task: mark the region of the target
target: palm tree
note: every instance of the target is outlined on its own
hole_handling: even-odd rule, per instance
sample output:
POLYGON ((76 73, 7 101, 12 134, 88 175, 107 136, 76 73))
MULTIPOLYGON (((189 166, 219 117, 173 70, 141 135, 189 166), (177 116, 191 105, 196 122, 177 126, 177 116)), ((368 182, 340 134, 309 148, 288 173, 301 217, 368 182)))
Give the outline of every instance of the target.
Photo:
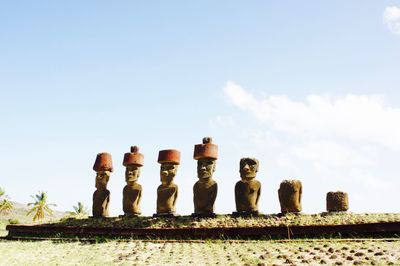
POLYGON ((12 202, 7 199, 8 197, 5 193, 4 188, 3 190, 0 186, 0 214, 4 214, 5 215, 10 214, 13 208, 13 206, 12 202))
POLYGON ((74 211, 68 213, 72 216, 76 216, 80 217, 89 215, 88 214, 88 211, 86 206, 81 202, 80 203, 79 201, 77 206, 73 206, 74 210, 74 211))
POLYGON ((55 204, 47 203, 47 196, 46 192, 42 191, 39 191, 39 194, 33 195, 30 196, 34 199, 34 202, 28 203, 28 206, 34 206, 28 211, 27 215, 29 215, 32 213, 34 213, 33 221, 39 220, 40 221, 44 219, 46 213, 52 216, 53 212, 54 211, 50 209, 50 206, 56 206, 55 204))

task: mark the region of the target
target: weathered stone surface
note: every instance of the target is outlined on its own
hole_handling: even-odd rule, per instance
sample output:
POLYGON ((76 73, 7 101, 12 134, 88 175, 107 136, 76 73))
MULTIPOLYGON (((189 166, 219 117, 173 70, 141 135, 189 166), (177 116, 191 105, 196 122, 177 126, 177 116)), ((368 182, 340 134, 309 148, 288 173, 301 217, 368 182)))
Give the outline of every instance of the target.
POLYGON ((135 216, 141 214, 140 204, 142 193, 142 187, 137 181, 140 175, 141 168, 144 163, 144 158, 143 154, 139 153, 139 149, 137 146, 133 146, 130 153, 125 153, 124 157, 123 164, 126 168, 125 175, 126 185, 123 190, 123 211, 126 216, 135 216))
POLYGON ((107 188, 107 184, 109 180, 111 172, 113 171, 113 167, 111 154, 105 152, 97 154, 95 162, 93 168, 96 172, 96 182, 95 184, 96 190, 93 194, 93 198, 92 213, 93 217, 105 217, 109 216, 109 212, 110 192, 107 188))
POLYGON ((130 184, 125 186, 123 190, 123 210, 125 215, 128 216, 136 216, 141 214, 141 210, 140 205, 142 194, 142 186, 137 183, 133 183, 135 184, 130 184))
POLYGON ((348 195, 346 192, 336 191, 338 192, 328 192, 327 195, 326 199, 327 209, 328 212, 343 212, 349 210, 348 195))
POLYGON ((237 215, 244 215, 244 216, 256 214, 258 213, 258 202, 260 197, 261 191, 261 183, 255 179, 259 167, 259 163, 257 159, 253 158, 242 158, 240 161, 240 174, 241 180, 236 183, 235 188, 235 196, 236 208, 237 212, 232 214, 237 215))
POLYGON ((300 181, 298 180, 284 180, 280 185, 280 187, 278 191, 279 199, 282 213, 294 213, 301 212, 302 208, 301 203, 302 189, 302 185, 300 181))
POLYGON ((178 195, 178 186, 172 182, 177 172, 180 161, 180 152, 176 150, 164 150, 159 152, 158 162, 161 163, 160 170, 160 177, 161 185, 157 189, 157 215, 162 216, 175 214, 176 210, 176 202, 178 195))
POLYGON ((195 184, 193 188, 194 213, 193 216, 215 216, 214 209, 214 205, 217 195, 218 190, 218 186, 216 182, 212 179, 216 166, 216 160, 218 157, 218 146, 212 143, 212 139, 206 136, 203 140, 203 144, 199 144, 195 145, 194 152, 194 159, 198 160, 197 164, 197 168, 198 180, 195 184))
POLYGON ((109 216, 109 212, 110 192, 107 188, 107 183, 108 183, 111 172, 109 171, 98 171, 96 175, 96 190, 93 194, 93 198, 92 213, 93 217, 105 217, 109 216))

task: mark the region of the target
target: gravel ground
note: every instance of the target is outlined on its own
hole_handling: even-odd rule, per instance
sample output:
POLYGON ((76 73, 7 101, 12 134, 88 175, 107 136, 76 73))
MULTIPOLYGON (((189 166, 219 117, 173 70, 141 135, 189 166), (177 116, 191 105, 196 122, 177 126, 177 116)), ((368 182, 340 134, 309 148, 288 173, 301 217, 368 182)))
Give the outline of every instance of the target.
POLYGON ((56 243, 49 241, 41 241, 33 242, 0 240, 0 252, 1 256, 0 265, 147 265, 278 265, 318 265, 322 264, 331 265, 400 265, 400 239, 390 240, 328 240, 292 241, 288 242, 282 241, 140 241, 111 241, 102 243, 90 244, 75 242, 56 243))

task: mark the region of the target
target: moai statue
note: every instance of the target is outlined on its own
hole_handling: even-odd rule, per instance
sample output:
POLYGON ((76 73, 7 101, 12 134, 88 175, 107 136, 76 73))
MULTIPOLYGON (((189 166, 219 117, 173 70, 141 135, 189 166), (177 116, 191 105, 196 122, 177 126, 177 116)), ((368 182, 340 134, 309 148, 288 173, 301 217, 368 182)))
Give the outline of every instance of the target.
POLYGON ((348 194, 344 192, 338 191, 336 192, 328 192, 326 197, 327 209, 328 212, 343 212, 347 211, 349 207, 348 198, 348 194))
POLYGON ((297 213, 301 212, 302 208, 301 203, 302 189, 302 185, 300 181, 298 180, 284 180, 280 185, 278 192, 281 209, 282 214, 291 213, 297 213))
POLYGON ((212 138, 206 136, 203 140, 203 144, 199 144, 195 145, 194 150, 194 159, 197 160, 197 168, 198 180, 195 184, 193 188, 194 198, 194 212, 191 216, 200 217, 215 217, 214 208, 214 204, 216 199, 218 187, 216 182, 212 178, 214 172, 216 167, 216 162, 218 155, 218 146, 212 143, 212 138))
POLYGON ((153 216, 170 217, 174 217, 176 210, 175 206, 178 193, 178 186, 172 182, 177 172, 178 166, 180 162, 180 152, 176 150, 163 150, 159 151, 158 162, 161 164, 160 169, 160 180, 162 184, 158 187, 157 192, 157 213, 153 216))
POLYGON ((105 217, 109 216, 109 210, 108 210, 110 198, 110 192, 107 188, 107 184, 109 180, 110 175, 113 170, 112 159, 111 154, 107 153, 98 153, 96 159, 95 163, 92 169, 96 171, 96 185, 95 183, 96 190, 93 194, 93 202, 92 211, 93 217, 99 218, 100 217, 105 217))
POLYGON ((141 214, 140 205, 141 198, 142 194, 142 187, 137 181, 140 175, 140 171, 142 166, 144 162, 144 158, 143 154, 139 153, 139 148, 136 146, 131 146, 131 153, 125 153, 123 161, 123 165, 126 167, 125 176, 126 185, 123 190, 123 209, 125 216, 137 216, 141 214))
POLYGON ((260 197, 261 189, 261 183, 255 179, 259 166, 259 161, 254 158, 242 158, 240 161, 240 174, 241 180, 236 183, 235 188, 235 192, 236 210, 238 211, 233 213, 234 216, 245 216, 258 215, 258 202, 260 197))

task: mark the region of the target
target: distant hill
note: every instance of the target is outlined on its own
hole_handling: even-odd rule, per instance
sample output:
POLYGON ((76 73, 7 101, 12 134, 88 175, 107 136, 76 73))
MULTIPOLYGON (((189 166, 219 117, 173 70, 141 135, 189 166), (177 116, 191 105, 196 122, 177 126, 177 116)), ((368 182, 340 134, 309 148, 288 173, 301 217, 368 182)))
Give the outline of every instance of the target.
MULTIPOLYGON (((12 212, 8 215, 0 215, 0 236, 5 234, 5 228, 8 223, 9 225, 9 219, 17 220, 20 224, 28 224, 33 223, 33 218, 34 214, 29 214, 31 215, 27 216, 27 212, 32 208, 26 205, 28 204, 24 204, 16 202, 12 202, 14 207, 12 212)), ((54 211, 53 215, 51 216, 46 216, 45 221, 54 220, 58 220, 63 217, 67 215, 67 212, 54 211)))

